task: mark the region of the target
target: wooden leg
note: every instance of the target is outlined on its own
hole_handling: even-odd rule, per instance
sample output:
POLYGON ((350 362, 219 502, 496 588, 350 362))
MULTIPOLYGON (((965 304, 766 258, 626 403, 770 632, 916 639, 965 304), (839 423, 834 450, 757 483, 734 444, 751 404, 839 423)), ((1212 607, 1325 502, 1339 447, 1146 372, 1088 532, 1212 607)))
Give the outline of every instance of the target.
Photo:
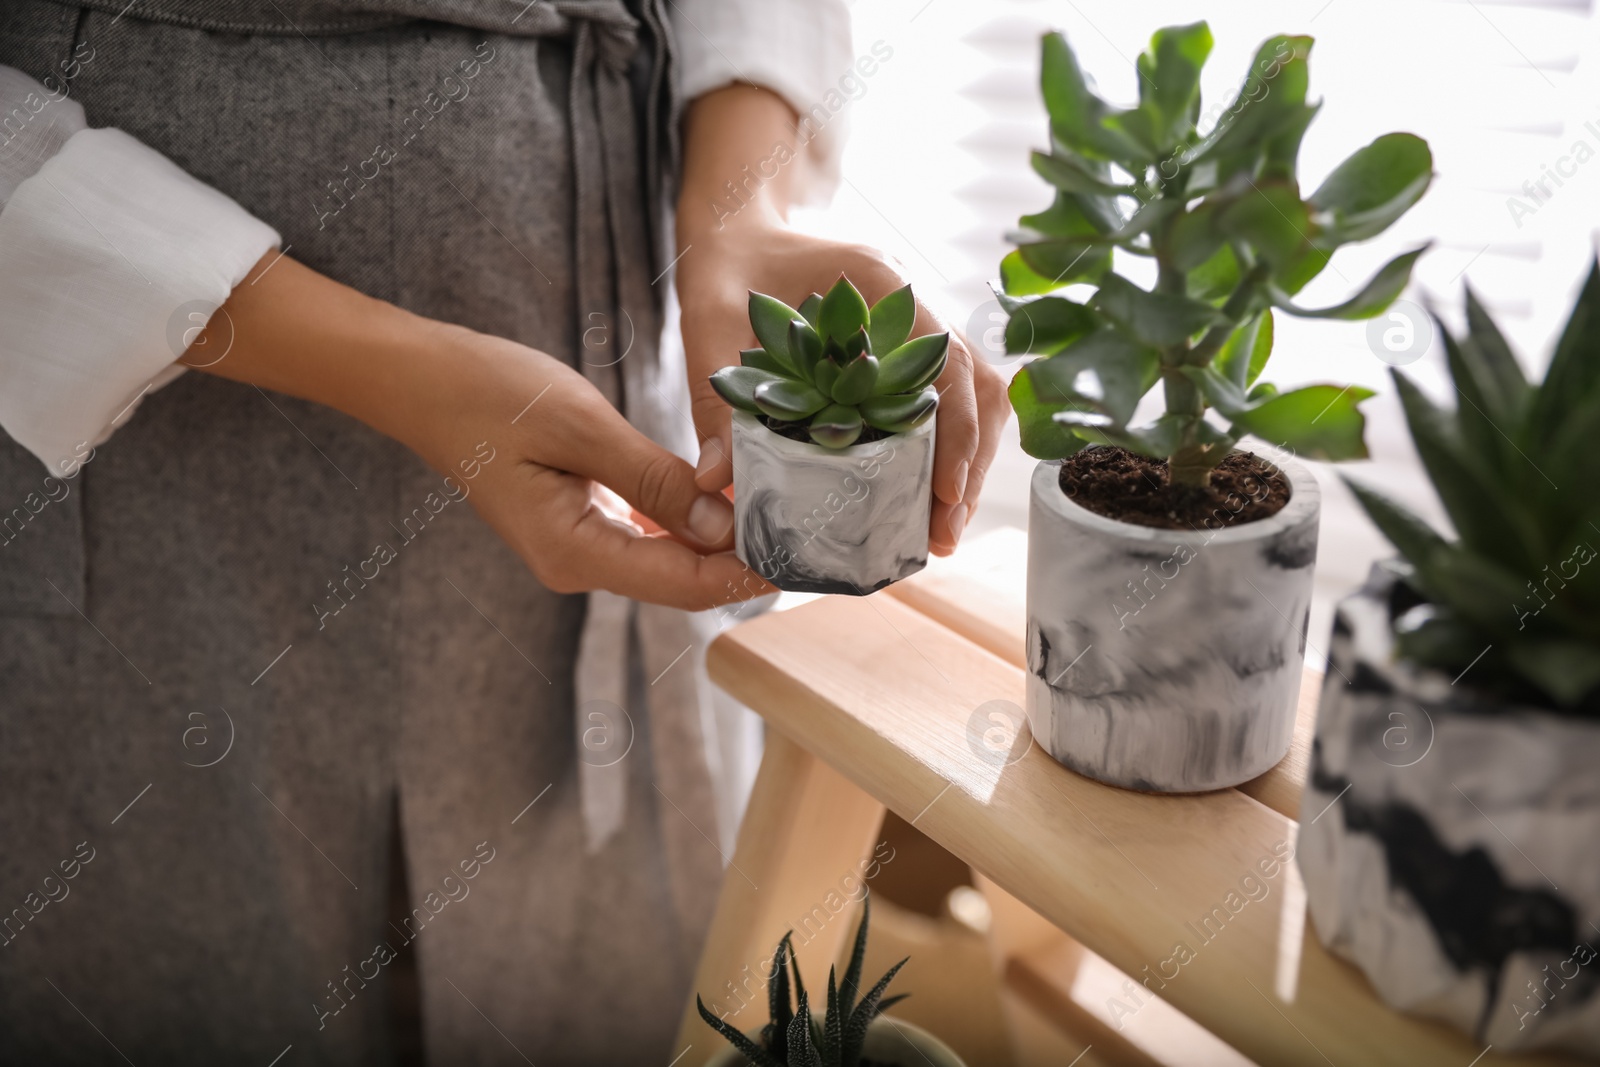
MULTIPOLYGON (((769 730, 765 752, 695 978, 695 990, 713 1011, 741 1030, 759 1029, 767 1021, 766 980, 776 944, 791 929, 807 991, 820 1000, 826 988, 827 974, 852 930, 850 922, 867 879, 875 872, 873 853, 881 828, 885 807, 799 746, 769 730)), ((699 1067, 727 1044, 700 1017, 691 994, 674 1051, 681 1056, 675 1067, 699 1067)))

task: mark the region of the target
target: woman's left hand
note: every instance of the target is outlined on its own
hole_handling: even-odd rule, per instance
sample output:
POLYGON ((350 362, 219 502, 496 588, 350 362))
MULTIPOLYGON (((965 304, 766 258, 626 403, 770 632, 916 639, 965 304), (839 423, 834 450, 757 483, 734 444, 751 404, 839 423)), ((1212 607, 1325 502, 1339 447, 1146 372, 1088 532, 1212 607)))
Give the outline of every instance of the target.
MULTIPOLYGON (((787 122, 792 136, 793 113, 766 91, 744 86, 714 93, 696 102, 689 130, 685 186, 679 207, 677 283, 695 426, 701 449, 695 481, 703 491, 720 491, 732 482, 730 409, 709 384, 709 376, 721 367, 738 364, 740 351, 757 343, 748 320, 748 291, 767 293, 796 308, 809 294, 825 292, 843 273, 871 304, 907 282, 891 258, 871 247, 835 242, 795 232, 783 220, 782 181, 771 183, 738 212, 712 210, 726 171, 735 171, 741 148, 729 140, 763 123, 787 122)), ((938 555, 953 551, 976 504, 1009 410, 1005 383, 994 367, 974 357, 964 338, 919 300, 913 335, 950 331, 949 358, 939 379, 930 545, 938 555)), ((759 134, 743 140, 770 148, 772 141, 759 134)))

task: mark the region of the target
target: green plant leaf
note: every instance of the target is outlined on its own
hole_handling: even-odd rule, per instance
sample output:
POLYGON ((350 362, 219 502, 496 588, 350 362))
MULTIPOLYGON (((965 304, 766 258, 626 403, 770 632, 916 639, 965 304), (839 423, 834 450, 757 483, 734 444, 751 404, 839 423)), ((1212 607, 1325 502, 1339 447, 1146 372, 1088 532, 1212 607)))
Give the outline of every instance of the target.
POLYGON ((1575 705, 1600 684, 1600 650, 1590 643, 1573 640, 1550 640, 1535 642, 1520 642, 1510 646, 1506 654, 1512 666, 1563 706, 1575 705))
POLYGON ((819 313, 819 332, 826 337, 837 339, 842 343, 867 325, 870 310, 858 290, 842 274, 823 299, 819 313))
POLYGON ((1200 74, 1213 46, 1213 37, 1204 21, 1187 25, 1162 28, 1153 33, 1148 49, 1136 60, 1142 111, 1147 115, 1155 147, 1162 152, 1170 151, 1193 129, 1193 116, 1198 111, 1200 74))
MULTIPOLYGON (((1011 297, 1022 297, 1049 294, 1065 283, 1056 281, 1051 277, 1038 274, 1024 261, 1019 250, 1013 250, 1003 257, 1000 266, 1000 291, 1011 297)), ((1104 265, 1109 267, 1109 255, 1104 265)))
POLYGON ((1350 156, 1332 171, 1309 199, 1326 229, 1326 241, 1334 245, 1371 238, 1384 231, 1422 197, 1432 179, 1432 154, 1426 142, 1410 133, 1391 133, 1379 137, 1350 156))
POLYGON ((1135 191, 1135 186, 1115 183, 1106 178, 1104 164, 1098 165, 1070 154, 1051 154, 1035 151, 1031 155, 1031 163, 1034 171, 1064 193, 1082 193, 1105 196, 1132 195, 1135 191))
POLYGON ((822 1067, 820 1058, 813 1042, 811 1013, 806 993, 802 990, 799 994, 799 1005, 795 1018, 791 1021, 788 1033, 789 1054, 788 1067, 822 1067))
POLYGON ((789 350, 791 361, 795 366, 796 371, 802 379, 813 378, 817 364, 822 354, 822 343, 819 335, 808 323, 800 319, 792 320, 789 326, 789 350))
POLYGON ((1092 306, 1134 338, 1152 346, 1178 345, 1207 327, 1226 321, 1216 309, 1204 303, 1180 295, 1146 292, 1117 275, 1107 275, 1092 300, 1092 306))
POLYGON ((887 987, 908 960, 903 958, 891 968, 860 1001, 846 1022, 842 1047, 842 1060, 847 1063, 857 1063, 865 1040, 868 1027, 877 1014, 877 1007, 887 987))
POLYGON ((754 366, 723 367, 710 376, 711 385, 725 401, 735 408, 756 414, 762 411, 755 398, 756 391, 764 385, 788 381, 787 372, 779 374, 754 366))
POLYGON ((1263 156, 1259 176, 1261 180, 1270 182, 1287 181, 1297 186, 1298 154, 1305 132, 1320 110, 1320 102, 1313 105, 1302 105, 1292 110, 1279 121, 1274 132, 1263 141, 1263 156))
POLYGON ((1233 239, 1247 243, 1259 258, 1278 268, 1291 264, 1310 243, 1315 229, 1307 209, 1291 183, 1255 184, 1220 211, 1217 217, 1218 228, 1233 239))
POLYGON ((1123 132, 1107 128, 1103 121, 1114 111, 1089 89, 1076 57, 1062 34, 1049 32, 1042 40, 1041 87, 1054 136, 1074 152, 1091 159, 1144 164, 1151 161, 1152 152, 1123 132))
POLYGON ((901 346, 910 335, 916 315, 916 302, 910 285, 906 285, 888 294, 870 309, 870 319, 868 329, 872 350, 876 353, 885 354, 901 346))
POLYGON ((1264 368, 1272 350, 1274 339, 1274 321, 1270 309, 1265 309, 1235 329, 1216 356, 1212 365, 1224 377, 1243 390, 1253 384, 1264 368))
POLYGON ((779 1060, 787 1060, 787 1028, 793 1017, 793 1012, 788 972, 788 961, 793 952, 791 930, 781 939, 774 957, 773 968, 768 977, 769 1021, 770 1030, 769 1037, 771 1051, 779 1060))
POLYGON ((1353 386, 1313 385, 1272 396, 1234 419, 1234 426, 1306 458, 1333 461, 1366 458, 1368 454, 1364 439, 1365 419, 1356 405, 1375 394, 1370 390, 1353 386))
POLYGON ((1184 430, 1199 418, 1193 415, 1168 413, 1149 423, 1136 427, 1117 427, 1103 421, 1104 417, 1089 413, 1068 411, 1056 415, 1056 421, 1071 428, 1075 434, 1088 443, 1121 447, 1150 458, 1164 459, 1170 456, 1179 448, 1184 430))
POLYGON ((830 391, 833 400, 840 405, 854 406, 873 393, 880 373, 880 361, 872 355, 862 354, 843 366, 830 391))
POLYGON ((1165 238, 1165 254, 1171 265, 1178 270, 1191 271, 1215 256, 1225 241, 1225 234, 1217 227, 1218 203, 1207 201, 1176 218, 1168 229, 1165 238))
POLYGON ((1031 376, 1024 369, 1013 376, 1008 391, 1008 397, 1017 415, 1022 449, 1029 455, 1037 459, 1060 459, 1074 454, 1088 443, 1073 432, 1072 428, 1055 421, 1054 414, 1068 409, 1066 405, 1060 403, 1046 404, 1038 399, 1031 376))
POLYGON ((1188 295, 1196 299, 1208 301, 1220 301, 1231 295, 1238 286, 1242 276, 1236 256, 1231 247, 1223 243, 1210 257, 1197 267, 1189 271, 1187 278, 1188 295))
POLYGON ((1287 125, 1301 122, 1309 80, 1308 60, 1313 42, 1310 37, 1278 35, 1264 41, 1255 55, 1240 91, 1205 138, 1196 147, 1191 157, 1195 162, 1215 160, 1219 166, 1216 180, 1219 185, 1238 171, 1251 170, 1269 139, 1287 125))
MULTIPOLYGON (((834 967, 830 967, 821 1056, 822 1067, 841 1067, 843 1023, 834 967)), ((854 1063, 848 1067, 858 1067, 854 1063)))
POLYGON ((1046 296, 1018 306, 1010 315, 1005 330, 1006 350, 1008 354, 1048 356, 1055 353, 1100 325, 1100 318, 1087 307, 1062 297, 1046 296))
POLYGON ((1484 383, 1503 405, 1498 412, 1511 418, 1521 411, 1529 392, 1527 380, 1519 363, 1506 340, 1469 285, 1465 289, 1465 303, 1468 328, 1468 339, 1477 350, 1486 373, 1484 383))
POLYGON ((1577 405, 1600 402, 1600 361, 1595 355, 1600 349, 1600 259, 1592 262, 1590 271, 1559 339, 1540 388, 1532 402, 1530 424, 1540 432, 1544 441, 1549 441, 1559 429, 1565 414, 1577 405))
POLYGON ((822 393, 810 384, 792 380, 776 380, 760 384, 754 389, 753 400, 759 411, 779 421, 800 421, 819 411, 830 402, 822 393))
POLYGON ((789 351, 789 325, 791 321, 803 318, 800 313, 778 299, 752 290, 749 294, 749 316, 753 331, 764 349, 792 373, 797 369, 789 351))
POLYGON ((813 373, 813 380, 819 391, 825 396, 831 396, 834 383, 837 379, 841 369, 839 364, 831 358, 824 357, 818 361, 813 373))
POLYGON ((780 362, 764 349, 759 347, 740 351, 741 366, 763 370, 773 374, 787 377, 790 373, 789 368, 780 362))
POLYGON ((1153 347, 1140 344, 1113 329, 1103 327, 1078 340, 1056 355, 1030 363, 1021 373, 1030 376, 1037 397, 1042 403, 1091 409, 1108 415, 1119 425, 1128 423, 1141 397, 1157 382, 1160 355, 1153 347))
POLYGON ((820 311, 822 300, 821 294, 813 293, 800 305, 799 310, 806 321, 815 329, 820 329, 820 311))
POLYGON ((870 397, 859 404, 862 419, 869 425, 889 433, 905 433, 921 425, 936 412, 939 395, 937 389, 930 385, 916 393, 901 393, 888 396, 870 397))
POLYGON ((1438 592, 1432 579, 1432 562, 1436 553, 1448 547, 1446 541, 1426 522, 1409 509, 1381 492, 1344 475, 1343 480, 1373 523, 1414 568, 1424 592, 1434 595, 1438 592))
POLYGON ((925 335, 908 341, 883 357, 877 370, 873 393, 883 395, 913 391, 936 379, 943 370, 948 353, 949 333, 925 335))
POLYGON ((1269 286, 1268 291, 1272 304, 1297 317, 1360 320, 1375 317, 1390 305, 1409 284, 1412 269, 1416 261, 1430 246, 1426 245, 1396 257, 1378 271, 1358 293, 1342 304, 1322 309, 1307 309, 1293 304, 1282 291, 1269 286))
POLYGON ((778 1060, 735 1028, 710 1012, 705 1006, 702 999, 697 994, 697 1008, 703 1020, 732 1044, 751 1063, 761 1067, 786 1067, 785 1063, 778 1060))
POLYGON ((1214 367, 1189 366, 1178 367, 1178 371, 1198 385, 1209 404, 1224 416, 1234 419, 1257 406, 1251 403, 1243 388, 1214 367))
POLYGON ((1072 239, 1063 239, 1023 244, 1002 260, 1002 276, 1008 292, 1019 294, 1044 294, 1071 283, 1098 280, 1110 270, 1112 262, 1112 243, 1099 239, 1089 242, 1072 239), (1028 272, 1024 276, 1008 263, 1016 255, 1028 272), (1013 275, 1024 288, 1013 288, 1013 275))
POLYGON ((860 979, 864 962, 871 913, 870 892, 862 897, 862 916, 857 928, 850 959, 841 984, 841 1006, 845 1015, 849 1015, 853 1009, 859 992, 860 979))
POLYGON ((829 449, 842 449, 853 445, 862 432, 864 426, 861 414, 854 406, 838 403, 834 403, 824 408, 812 417, 809 427, 810 438, 816 443, 829 449))

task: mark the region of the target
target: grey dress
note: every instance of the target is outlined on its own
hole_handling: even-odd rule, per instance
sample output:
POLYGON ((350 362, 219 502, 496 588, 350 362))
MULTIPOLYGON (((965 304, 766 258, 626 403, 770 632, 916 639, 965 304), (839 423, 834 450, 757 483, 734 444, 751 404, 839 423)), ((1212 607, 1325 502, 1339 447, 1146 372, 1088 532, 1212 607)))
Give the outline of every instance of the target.
MULTIPOLYGON (((673 823, 688 817, 651 757, 653 719, 635 714, 631 750, 611 771, 628 779, 629 816, 598 851, 586 848, 574 724, 574 669, 587 600, 553 594, 415 456, 336 411, 193 372, 156 394, 80 474, 75 491, 0 549, 0 1059, 3 1063, 388 1063, 406 1057, 417 1032, 433 1064, 665 1062, 717 884, 716 846, 673 823), (367 564, 380 544, 394 555, 373 578, 367 564)), ((580 365, 618 403, 654 367, 664 162, 670 155, 669 44, 657 0, 473 0, 319 4, 305 0, 95 0, 79 5, 13 0, 0 4, 0 61, 40 78, 89 53, 71 86, 93 125, 121 127, 277 228, 295 258, 360 290, 422 314, 524 342, 580 365), (633 349, 620 368, 584 356, 595 314, 628 326, 633 349)), ((23 498, 43 477, 36 461, 0 435, 0 499, 23 498)), ((635 690, 651 663, 629 657, 635 690)))

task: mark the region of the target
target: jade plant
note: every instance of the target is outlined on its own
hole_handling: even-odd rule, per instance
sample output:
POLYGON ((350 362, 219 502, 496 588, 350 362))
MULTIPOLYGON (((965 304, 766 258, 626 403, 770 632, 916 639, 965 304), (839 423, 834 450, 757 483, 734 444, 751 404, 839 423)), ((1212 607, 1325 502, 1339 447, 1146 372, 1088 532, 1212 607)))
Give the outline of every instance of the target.
POLYGON ((1203 116, 1199 80, 1212 46, 1205 22, 1159 29, 1137 62, 1139 104, 1124 110, 1095 95, 1063 35, 1043 38, 1041 80, 1052 149, 1032 154, 1033 169, 1055 187, 1054 201, 1045 211, 1022 217, 996 291, 1007 314, 1007 352, 1040 356, 1014 377, 1011 390, 1025 450, 1039 459, 1064 458, 1090 443, 1116 445, 1168 463, 1172 485, 1207 486, 1211 472, 1246 433, 1314 459, 1365 457, 1364 419, 1357 405, 1372 393, 1360 387, 1318 384, 1283 392, 1259 378, 1273 346, 1275 310, 1298 317, 1355 320, 1380 314, 1404 289, 1423 246, 1392 259, 1350 298, 1332 307, 1307 308, 1293 298, 1325 268, 1336 248, 1381 234, 1422 196, 1432 178, 1432 153, 1422 139, 1407 133, 1386 133, 1342 162, 1308 197, 1302 194, 1296 171, 1302 137, 1321 104, 1307 102, 1309 36, 1274 36, 1261 45, 1236 98, 1214 115, 1203 116), (1114 254, 1153 261, 1154 288, 1145 289, 1114 271, 1114 254), (1137 404, 1159 381, 1166 411, 1155 420, 1131 426, 1137 404), (1075 284, 1094 287, 1080 300, 1060 290, 1075 284))
POLYGON ((829 449, 847 448, 867 433, 872 438, 907 432, 926 422, 936 410, 939 395, 933 385, 945 366, 949 333, 909 338, 917 308, 909 285, 890 293, 870 308, 858 290, 842 275, 825 296, 812 293, 797 311, 776 298, 752 291, 749 297, 749 317, 760 346, 740 352, 741 366, 723 368, 710 377, 715 390, 733 407, 766 418, 768 426, 795 424, 804 428, 812 442, 829 449))
POLYGON ((1600 539, 1600 384, 1600 263, 1589 274, 1541 383, 1529 383, 1497 326, 1469 290, 1466 295, 1466 335, 1456 337, 1439 325, 1456 396, 1453 410, 1436 405, 1401 370, 1392 371, 1417 453, 1457 535, 1449 541, 1405 507, 1378 492, 1346 478, 1368 514, 1405 560, 1405 583, 1417 597, 1394 621, 1398 654, 1460 679, 1470 667, 1472 687, 1591 715, 1600 714, 1600 570, 1595 547, 1600 539))
POLYGON ((792 931, 786 933, 777 946, 768 982, 770 1021, 762 1028, 760 1041, 753 1040, 711 1012, 697 996, 697 1007, 702 1018, 722 1035, 755 1067, 860 1067, 867 1031, 874 1019, 910 994, 884 997, 885 990, 907 960, 897 963, 857 1002, 868 933, 870 906, 864 899, 862 918, 857 930, 852 954, 842 982, 836 982, 834 967, 830 969, 825 1011, 821 1019, 814 1018, 793 952, 792 931), (790 968, 796 997, 791 1001, 790 968))

